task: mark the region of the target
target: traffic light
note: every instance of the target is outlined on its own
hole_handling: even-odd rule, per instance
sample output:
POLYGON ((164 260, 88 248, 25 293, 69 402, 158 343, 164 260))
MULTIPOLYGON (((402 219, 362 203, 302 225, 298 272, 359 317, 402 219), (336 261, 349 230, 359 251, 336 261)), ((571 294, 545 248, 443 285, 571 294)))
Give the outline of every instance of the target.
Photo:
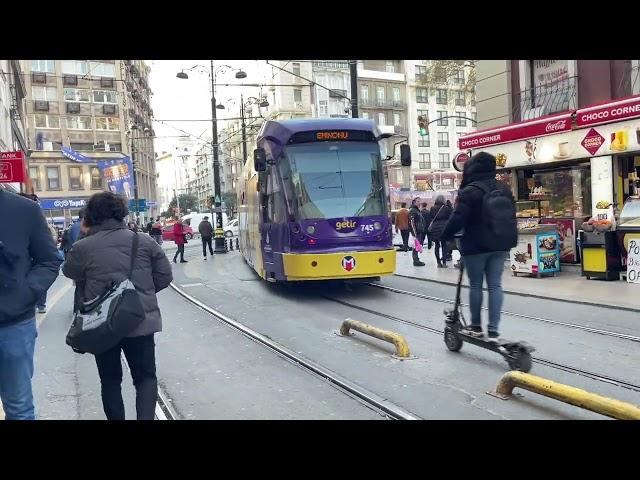
POLYGON ((427 134, 427 120, 426 116, 420 115, 418 117, 419 135, 422 136, 426 136, 427 134))

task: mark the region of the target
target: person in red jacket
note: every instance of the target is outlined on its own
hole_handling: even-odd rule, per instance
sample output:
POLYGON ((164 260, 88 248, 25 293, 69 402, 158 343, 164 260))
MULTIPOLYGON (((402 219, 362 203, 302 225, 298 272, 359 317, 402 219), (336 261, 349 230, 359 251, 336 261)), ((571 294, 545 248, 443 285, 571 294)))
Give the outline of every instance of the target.
POLYGON ((188 263, 184 258, 184 246, 187 242, 185 235, 184 227, 181 219, 177 219, 176 223, 174 225, 173 229, 174 241, 178 248, 174 256, 173 261, 174 263, 178 263, 176 261, 178 254, 180 254, 180 263, 188 263))

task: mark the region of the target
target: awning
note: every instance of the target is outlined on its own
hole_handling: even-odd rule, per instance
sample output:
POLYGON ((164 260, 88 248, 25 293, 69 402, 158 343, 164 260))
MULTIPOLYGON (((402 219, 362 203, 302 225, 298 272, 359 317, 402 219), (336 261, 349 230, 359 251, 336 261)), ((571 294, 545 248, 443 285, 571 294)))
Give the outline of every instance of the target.
POLYGON ((636 96, 583 108, 576 111, 576 122, 578 127, 582 127, 595 125, 614 122, 636 117, 640 117, 640 96, 636 96))

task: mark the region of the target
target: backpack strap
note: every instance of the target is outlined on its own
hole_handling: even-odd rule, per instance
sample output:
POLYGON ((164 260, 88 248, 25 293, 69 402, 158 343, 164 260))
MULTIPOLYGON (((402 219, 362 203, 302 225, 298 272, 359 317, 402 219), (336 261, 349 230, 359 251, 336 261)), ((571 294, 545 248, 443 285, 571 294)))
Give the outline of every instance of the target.
POLYGON ((469 184, 469 185, 477 188, 481 190, 486 194, 487 194, 492 190, 483 183, 479 182, 473 182, 469 184))
POLYGON ((132 276, 135 264, 135 260, 137 255, 138 250, 139 240, 138 234, 134 232, 134 234, 132 242, 132 249, 130 265, 130 266, 129 272, 127 277, 130 281, 132 276))

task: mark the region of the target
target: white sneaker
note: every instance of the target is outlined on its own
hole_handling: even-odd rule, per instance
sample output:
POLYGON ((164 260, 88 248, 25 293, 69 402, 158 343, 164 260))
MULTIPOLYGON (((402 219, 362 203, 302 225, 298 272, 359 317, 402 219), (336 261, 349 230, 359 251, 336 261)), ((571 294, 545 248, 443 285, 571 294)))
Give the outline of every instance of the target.
POLYGON ((203 259, 204 259, 205 262, 207 259, 206 255, 203 259))

